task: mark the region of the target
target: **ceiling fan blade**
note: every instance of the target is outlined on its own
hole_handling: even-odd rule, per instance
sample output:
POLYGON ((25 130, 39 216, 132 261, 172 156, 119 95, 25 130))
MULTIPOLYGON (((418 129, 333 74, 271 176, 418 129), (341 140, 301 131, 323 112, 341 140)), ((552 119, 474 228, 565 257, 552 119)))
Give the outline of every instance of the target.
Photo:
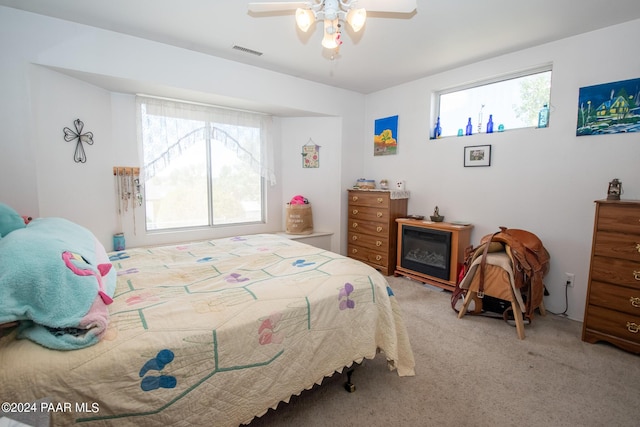
POLYGON ((250 12, 260 13, 291 10, 294 10, 298 8, 308 8, 310 2, 300 1, 295 2, 252 2, 248 4, 248 8, 250 12))
POLYGON ((369 12, 379 12, 402 13, 412 13, 417 7, 417 0, 358 0, 356 6, 356 7, 365 9, 369 12))

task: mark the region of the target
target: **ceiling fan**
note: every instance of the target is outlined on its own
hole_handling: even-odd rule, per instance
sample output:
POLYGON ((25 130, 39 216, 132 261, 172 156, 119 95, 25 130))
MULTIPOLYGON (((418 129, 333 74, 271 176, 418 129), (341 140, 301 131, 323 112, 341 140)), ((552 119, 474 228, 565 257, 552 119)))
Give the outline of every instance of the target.
POLYGON ((417 0, 310 0, 306 1, 276 2, 249 2, 249 12, 262 13, 296 10, 296 22, 301 31, 306 32, 317 21, 323 21, 323 35, 322 46, 328 49, 337 49, 342 44, 341 33, 344 22, 348 22, 354 31, 358 32, 365 24, 367 11, 372 12, 402 13, 407 14, 412 13, 417 7, 417 0))

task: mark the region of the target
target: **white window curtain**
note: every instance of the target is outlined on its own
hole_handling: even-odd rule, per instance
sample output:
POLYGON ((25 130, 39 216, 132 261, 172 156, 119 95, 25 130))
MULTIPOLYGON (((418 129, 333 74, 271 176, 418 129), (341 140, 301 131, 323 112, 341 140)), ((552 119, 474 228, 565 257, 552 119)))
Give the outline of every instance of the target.
POLYGON ((143 150, 142 157, 144 161, 142 176, 149 177, 154 175, 156 170, 176 156, 203 132, 210 132, 215 139, 223 140, 228 148, 233 149, 240 158, 256 170, 271 185, 277 184, 273 168, 272 119, 270 115, 206 105, 138 95, 136 99, 139 147, 143 150), (156 116, 152 127, 142 121, 142 113, 143 109, 147 116, 156 116), (153 144, 142 144, 143 127, 145 138, 153 138, 153 144), (259 129, 259 139, 255 131, 259 129))

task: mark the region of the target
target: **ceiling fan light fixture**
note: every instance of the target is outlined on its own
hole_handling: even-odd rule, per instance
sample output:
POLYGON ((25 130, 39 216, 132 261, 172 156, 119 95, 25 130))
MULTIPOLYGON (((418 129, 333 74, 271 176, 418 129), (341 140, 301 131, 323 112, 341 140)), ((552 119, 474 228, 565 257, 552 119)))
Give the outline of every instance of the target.
POLYGON ((359 32, 365 24, 366 20, 366 11, 363 7, 358 9, 350 9, 347 15, 347 21, 355 32, 359 32))
POLYGON ((249 2, 249 11, 258 14, 269 13, 275 11, 295 11, 295 17, 298 28, 305 33, 318 21, 323 21, 323 31, 322 46, 328 49, 338 49, 342 43, 342 27, 348 22, 354 32, 358 32, 364 27, 367 17, 367 9, 371 12, 379 12, 409 14, 414 14, 417 7, 417 0, 313 0, 291 1, 264 1, 257 2, 249 2), (359 3, 364 8, 356 8, 359 3))
POLYGON ((311 10, 307 9, 298 8, 295 15, 296 17, 296 22, 299 29, 304 32, 307 32, 308 30, 315 21, 315 15, 311 10))

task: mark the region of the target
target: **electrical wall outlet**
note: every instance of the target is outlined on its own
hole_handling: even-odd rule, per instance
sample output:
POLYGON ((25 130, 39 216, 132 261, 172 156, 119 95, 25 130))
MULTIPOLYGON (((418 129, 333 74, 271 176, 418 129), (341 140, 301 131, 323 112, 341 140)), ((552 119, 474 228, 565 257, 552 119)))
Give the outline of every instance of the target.
POLYGON ((575 276, 573 273, 565 273, 565 285, 569 287, 573 287, 574 286, 574 282, 575 276))

